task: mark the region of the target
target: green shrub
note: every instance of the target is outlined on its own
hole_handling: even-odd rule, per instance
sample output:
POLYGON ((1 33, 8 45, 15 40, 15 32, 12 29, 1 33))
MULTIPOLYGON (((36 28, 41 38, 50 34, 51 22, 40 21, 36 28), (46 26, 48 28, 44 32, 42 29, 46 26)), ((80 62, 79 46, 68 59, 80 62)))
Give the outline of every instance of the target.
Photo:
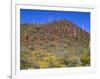
POLYGON ((89 65, 90 63, 90 55, 87 53, 83 53, 80 58, 80 62, 81 61, 83 65, 89 65))

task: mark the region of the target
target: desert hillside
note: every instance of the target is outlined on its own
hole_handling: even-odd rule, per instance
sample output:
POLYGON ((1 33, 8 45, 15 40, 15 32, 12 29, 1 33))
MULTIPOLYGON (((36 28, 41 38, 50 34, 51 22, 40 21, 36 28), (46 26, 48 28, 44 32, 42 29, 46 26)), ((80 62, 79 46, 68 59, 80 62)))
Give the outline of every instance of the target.
POLYGON ((83 29, 78 26, 72 22, 71 22, 67 20, 57 20, 55 21, 43 24, 21 24, 20 27, 20 54, 21 58, 20 60, 21 66, 20 64, 21 69, 32 69, 49 68, 53 68, 70 67, 88 66, 90 65, 90 49, 89 45, 90 38, 90 34, 83 29))

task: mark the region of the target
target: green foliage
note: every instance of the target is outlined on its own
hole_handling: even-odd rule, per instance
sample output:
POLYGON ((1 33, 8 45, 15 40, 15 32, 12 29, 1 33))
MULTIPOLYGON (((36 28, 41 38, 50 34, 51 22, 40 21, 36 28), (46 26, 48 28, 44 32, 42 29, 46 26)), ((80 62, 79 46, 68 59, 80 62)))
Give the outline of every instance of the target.
POLYGON ((27 52, 21 52, 21 54, 20 59, 21 57, 20 64, 21 62, 20 67, 21 69, 25 69, 32 68, 34 63, 33 63, 29 61, 27 52))
POLYGON ((89 65, 90 63, 90 55, 89 54, 85 52, 85 53, 82 54, 80 58, 80 59, 84 66, 85 65, 89 65))
POLYGON ((21 69, 36 68, 34 69, 39 68, 52 68, 61 67, 65 67, 66 65, 64 62, 64 60, 62 58, 58 57, 52 53, 46 51, 42 49, 38 49, 30 53, 28 52, 29 53, 23 52, 21 52, 21 69), (36 66, 37 64, 37 68, 36 66))
POLYGON ((76 67, 78 63, 78 57, 77 56, 71 57, 66 56, 68 57, 66 58, 64 58, 64 63, 69 67, 76 67))

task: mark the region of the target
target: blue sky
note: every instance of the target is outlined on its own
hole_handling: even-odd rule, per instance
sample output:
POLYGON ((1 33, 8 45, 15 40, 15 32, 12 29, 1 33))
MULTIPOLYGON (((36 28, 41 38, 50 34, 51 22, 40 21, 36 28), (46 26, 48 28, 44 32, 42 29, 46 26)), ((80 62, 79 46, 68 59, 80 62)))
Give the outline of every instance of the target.
POLYGON ((84 29, 88 32, 90 32, 90 12, 81 12, 67 11, 59 11, 45 10, 41 10, 27 9, 20 9, 20 23, 22 24, 26 23, 24 24, 29 23, 48 23, 50 19, 50 21, 52 21, 56 20, 65 19, 70 21, 74 23, 80 27, 83 28, 84 26, 84 29))

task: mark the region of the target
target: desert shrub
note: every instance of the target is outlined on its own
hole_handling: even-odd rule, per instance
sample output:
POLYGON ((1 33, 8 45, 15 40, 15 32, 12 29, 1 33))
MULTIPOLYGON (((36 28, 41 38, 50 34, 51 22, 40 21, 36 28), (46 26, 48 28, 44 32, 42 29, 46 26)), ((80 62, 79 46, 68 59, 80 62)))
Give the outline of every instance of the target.
POLYGON ((35 49, 35 48, 31 46, 31 47, 28 48, 32 51, 36 50, 35 49))
POLYGON ((83 53, 80 58, 80 60, 83 64, 84 65, 89 65, 90 63, 90 57, 89 53, 83 53))
POLYGON ((64 58, 64 64, 65 62, 66 66, 70 67, 74 67, 77 66, 78 62, 78 57, 76 56, 71 57, 67 56, 64 58))
MULTIPOLYGON (((22 51, 21 54, 21 69, 27 69, 31 68, 35 69, 44 68, 54 68, 69 67, 75 67, 80 66, 79 61, 79 57, 77 55, 71 56, 65 55, 65 54, 62 56, 57 54, 41 48, 38 48, 32 51, 31 49, 31 52, 22 51)), ((80 56, 80 60, 82 63, 82 65, 86 65, 90 63, 90 58, 88 53, 82 53, 80 56)))
POLYGON ((28 57, 29 57, 27 53, 28 52, 21 52, 21 53, 20 57, 21 55, 20 63, 20 67, 21 69, 25 69, 32 68, 34 65, 34 63, 29 61, 28 57))
POLYGON ((51 47, 55 47, 55 44, 52 44, 52 43, 48 46, 51 47))
POLYGON ((66 56, 65 55, 64 60, 65 65, 68 65, 70 63, 69 58, 70 57, 66 56))
POLYGON ((50 68, 55 67, 60 67, 62 64, 59 58, 53 54, 51 53, 45 53, 43 60, 41 64, 41 65, 45 64, 45 68, 48 67, 50 68), (44 62, 43 63, 43 61, 44 61, 44 62))
POLYGON ((49 64, 49 62, 43 61, 37 61, 38 65, 39 63, 40 68, 47 68, 49 64))
POLYGON ((71 67, 75 67, 78 63, 78 57, 70 57, 68 66, 71 67))
MULTIPOLYGON (((55 55, 55 54, 42 49, 38 49, 32 52, 32 58, 34 58, 35 64, 38 64, 40 68, 51 68, 62 67, 66 66, 63 59, 55 55)), ((34 68, 35 68, 35 67, 34 66, 34 68)))

